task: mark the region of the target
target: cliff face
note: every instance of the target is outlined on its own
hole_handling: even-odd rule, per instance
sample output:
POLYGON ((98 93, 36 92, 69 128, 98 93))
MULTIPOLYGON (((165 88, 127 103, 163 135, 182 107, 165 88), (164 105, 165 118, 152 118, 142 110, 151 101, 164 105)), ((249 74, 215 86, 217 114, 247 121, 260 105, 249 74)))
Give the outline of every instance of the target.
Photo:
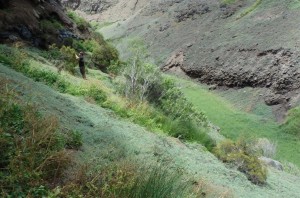
POLYGON ((0 0, 0 41, 5 42, 15 41, 20 39, 32 42, 35 46, 42 46, 55 42, 59 39, 59 26, 63 29, 67 29, 71 30, 73 26, 72 22, 65 13, 60 1, 56 0, 0 0))

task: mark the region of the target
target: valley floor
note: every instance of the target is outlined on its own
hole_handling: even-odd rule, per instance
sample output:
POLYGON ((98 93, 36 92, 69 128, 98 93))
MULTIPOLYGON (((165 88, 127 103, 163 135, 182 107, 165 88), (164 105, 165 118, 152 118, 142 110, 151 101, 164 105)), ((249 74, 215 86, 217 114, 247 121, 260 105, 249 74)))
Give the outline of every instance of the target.
MULTIPOLYGON (((62 126, 79 131, 83 134, 83 147, 77 154, 76 159, 82 161, 93 164, 95 168, 102 166, 106 163, 116 161, 122 158, 130 160, 134 160, 142 164, 165 164, 176 170, 181 170, 185 172, 187 177, 192 178, 198 182, 204 181, 210 183, 210 185, 217 194, 211 194, 211 197, 220 197, 229 196, 250 198, 286 197, 295 198, 300 197, 300 178, 284 172, 273 170, 269 170, 267 185, 262 187, 254 185, 241 173, 235 170, 228 168, 215 157, 201 146, 197 144, 183 143, 177 139, 149 132, 143 128, 120 118, 111 111, 90 103, 81 98, 59 93, 43 84, 32 80, 19 73, 0 64, 0 80, 6 79, 10 81, 10 87, 21 93, 21 100, 27 101, 36 105, 42 112, 55 115, 59 118, 62 126)), ((74 78, 74 83, 88 83, 88 82, 74 78)), ((95 71, 95 75, 100 75, 100 72, 95 71)))

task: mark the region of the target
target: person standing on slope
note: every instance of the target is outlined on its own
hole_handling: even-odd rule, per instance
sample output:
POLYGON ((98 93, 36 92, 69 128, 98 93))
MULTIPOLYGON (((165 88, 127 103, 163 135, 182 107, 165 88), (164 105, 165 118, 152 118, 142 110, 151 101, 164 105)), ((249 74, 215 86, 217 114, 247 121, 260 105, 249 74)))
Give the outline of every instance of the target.
POLYGON ((84 80, 85 79, 86 81, 85 67, 84 58, 84 54, 82 51, 78 54, 80 55, 76 55, 75 53, 76 59, 77 59, 79 64, 80 72, 84 80))

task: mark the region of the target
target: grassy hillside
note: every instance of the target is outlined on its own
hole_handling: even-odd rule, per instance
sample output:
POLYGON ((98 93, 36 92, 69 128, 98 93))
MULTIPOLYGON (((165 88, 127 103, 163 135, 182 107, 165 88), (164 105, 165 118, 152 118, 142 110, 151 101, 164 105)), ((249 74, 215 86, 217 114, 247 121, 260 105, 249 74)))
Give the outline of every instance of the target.
MULTIPOLYGON (((200 109, 203 110, 211 121, 221 128, 221 134, 231 139, 236 139, 242 136, 247 136, 259 138, 265 137, 278 144, 277 152, 278 151, 276 158, 283 161, 290 161, 300 166, 300 140, 294 135, 284 132, 278 123, 276 123, 272 117, 272 113, 262 102, 260 106, 257 102, 256 113, 248 113, 239 109, 247 109, 244 107, 240 107, 237 101, 240 99, 244 104, 242 105, 250 104, 243 98, 236 98, 236 101, 232 100, 228 100, 216 92, 207 91, 208 89, 200 85, 190 82, 182 80, 179 84, 180 84, 187 98, 200 109)), ((291 118, 291 122, 296 122, 296 118, 291 118)))
MULTIPOLYGON (((286 173, 277 171, 270 169, 267 181, 267 186, 261 187, 251 184, 244 175, 233 169, 229 169, 222 163, 200 145, 195 143, 192 144, 180 142, 178 139, 152 133, 137 125, 133 124, 126 120, 120 118, 110 110, 104 109, 99 106, 87 97, 77 96, 72 96, 69 94, 62 94, 40 82, 36 82, 2 65, 1 70, 0 78, 5 79, 10 82, 9 87, 16 87, 20 95, 20 100, 31 101, 37 105, 44 113, 55 115, 57 116, 62 126, 78 131, 82 134, 82 138, 83 146, 79 151, 74 153, 75 160, 81 164, 85 164, 93 170, 100 171, 101 175, 110 174, 109 170, 119 170, 117 176, 116 180, 111 180, 110 186, 117 189, 118 185, 113 182, 125 177, 120 173, 126 173, 131 174, 132 167, 152 164, 156 166, 158 162, 169 169, 170 173, 182 174, 185 181, 187 177, 196 189, 207 197, 281 197, 286 196, 293 197, 297 197, 299 193, 299 178, 286 173), (122 166, 114 168, 111 164, 119 163, 120 161, 124 161, 122 166)), ((82 80, 78 74, 74 76, 64 72, 61 74, 64 79, 79 87, 88 87, 92 83, 96 83, 106 87, 102 82, 109 83, 109 77, 99 71, 90 69, 88 76, 88 81, 82 80)), ((35 61, 35 65, 40 65, 45 71, 56 73, 55 68, 51 63, 35 61)), ((68 188, 56 189, 53 193, 66 193, 68 188)), ((86 192, 93 193, 90 188, 87 186, 83 188, 86 192)), ((79 185, 76 183, 66 185, 69 187, 79 185)), ((153 172, 154 175, 160 175, 166 177, 162 174, 153 172)), ((92 181, 99 181, 96 176, 92 181)), ((122 180, 124 183, 128 180, 122 180)), ((126 184, 121 182, 121 185, 126 184)), ((76 177, 80 176, 75 174, 76 177)))

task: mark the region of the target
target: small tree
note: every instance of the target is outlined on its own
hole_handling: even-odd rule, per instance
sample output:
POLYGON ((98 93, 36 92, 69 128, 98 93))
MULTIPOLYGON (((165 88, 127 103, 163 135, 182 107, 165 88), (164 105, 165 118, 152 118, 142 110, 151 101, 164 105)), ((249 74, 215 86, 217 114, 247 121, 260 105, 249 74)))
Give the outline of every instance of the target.
POLYGON ((137 99, 141 101, 144 101, 149 93, 149 90, 152 85, 157 81, 159 81, 161 77, 160 73, 158 69, 155 65, 149 63, 145 63, 141 62, 139 58, 135 57, 130 62, 123 72, 123 76, 125 77, 125 82, 124 93, 127 98, 133 99, 137 99))

